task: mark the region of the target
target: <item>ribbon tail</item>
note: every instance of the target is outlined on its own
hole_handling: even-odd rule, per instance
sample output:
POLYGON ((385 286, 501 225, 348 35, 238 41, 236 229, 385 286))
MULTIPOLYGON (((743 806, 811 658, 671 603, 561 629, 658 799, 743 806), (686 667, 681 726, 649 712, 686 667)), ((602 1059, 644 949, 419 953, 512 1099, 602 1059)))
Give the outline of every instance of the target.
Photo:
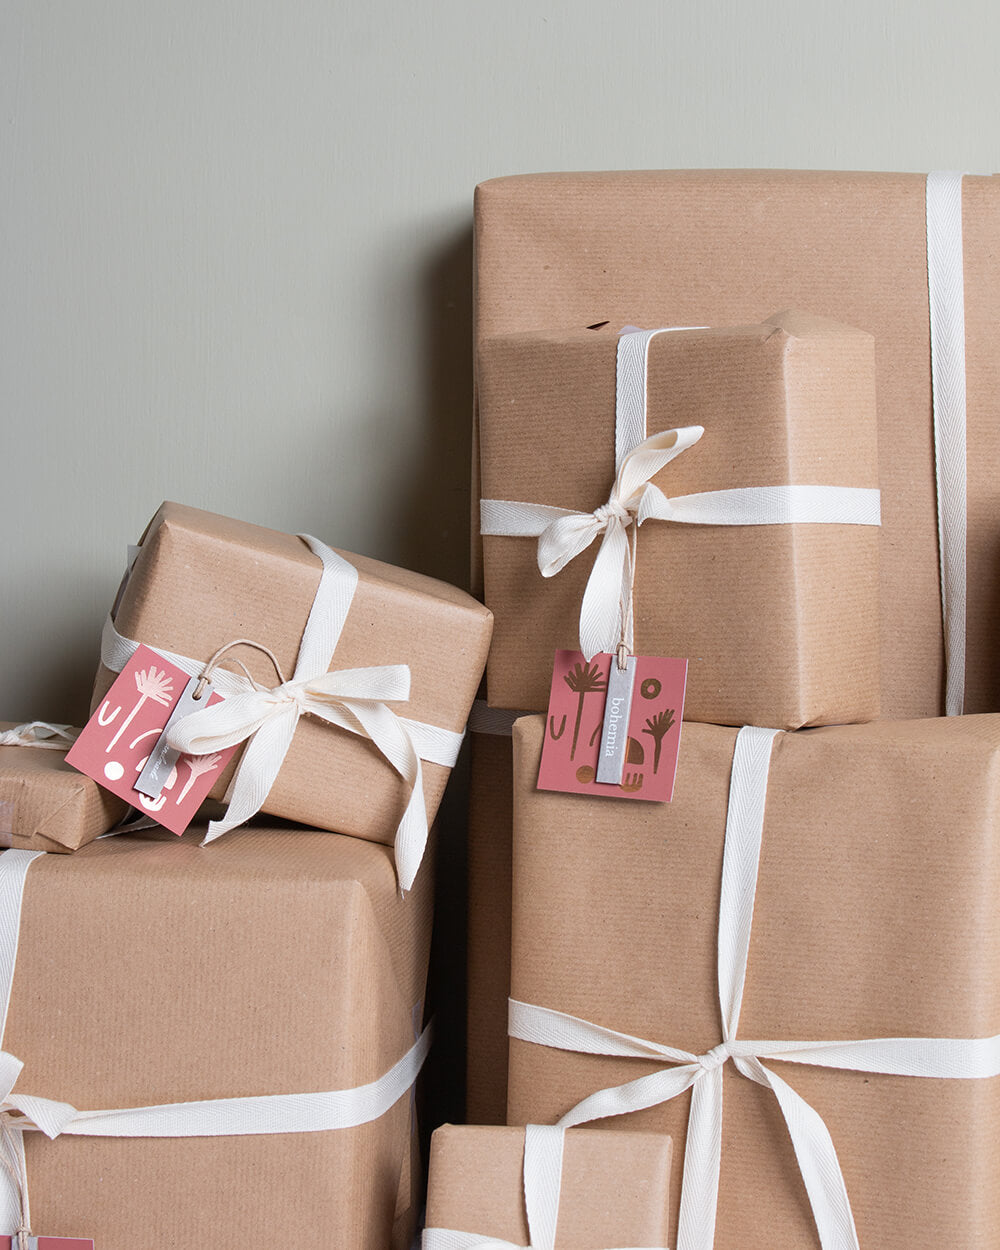
POLYGON ((676 1250, 711 1250, 714 1246, 722 1146, 723 1068, 719 1066, 707 1072, 694 1084, 687 1130, 676 1250))
MULTIPOLYGON (((744 1073, 774 1092, 785 1120, 811 1206, 822 1250, 859 1250, 859 1241, 844 1178, 830 1133, 820 1115, 781 1078, 754 1059, 742 1059, 737 1064, 744 1073)), ((686 1249, 679 1244, 678 1250, 686 1249)))
POLYGON ((422 860, 428 836, 428 824, 424 798, 421 761, 411 737, 402 720, 383 704, 356 702, 344 699, 343 706, 356 720, 375 746, 402 778, 409 789, 407 804, 395 834, 394 855, 400 888, 404 893, 411 889, 422 860))
POLYGON ((297 706, 288 705, 261 725, 247 744, 230 786, 227 812, 223 819, 211 822, 201 845, 205 846, 232 829, 248 820, 260 810, 279 772, 293 738, 300 714, 297 706))
POLYGON ((587 584, 581 607, 579 634, 580 649, 588 663, 598 652, 614 652, 621 636, 623 603, 628 575, 629 552, 626 531, 619 522, 610 522, 606 530, 587 584))

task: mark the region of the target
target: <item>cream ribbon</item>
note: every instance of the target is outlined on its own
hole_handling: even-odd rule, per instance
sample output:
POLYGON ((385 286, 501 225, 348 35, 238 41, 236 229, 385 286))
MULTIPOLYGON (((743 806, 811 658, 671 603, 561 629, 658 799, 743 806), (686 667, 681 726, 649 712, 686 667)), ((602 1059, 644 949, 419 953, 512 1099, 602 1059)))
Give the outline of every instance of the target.
POLYGON ((649 331, 627 330, 619 337, 616 372, 616 476, 607 502, 590 513, 532 503, 488 499, 481 501, 481 535, 538 538, 538 567, 543 577, 552 577, 601 535, 602 541, 587 584, 581 609, 579 632, 580 650, 589 661, 598 652, 613 652, 621 641, 633 650, 632 593, 635 559, 626 531, 651 519, 687 524, 733 526, 787 524, 880 525, 880 497, 878 489, 809 485, 733 488, 668 498, 651 481, 668 463, 697 442, 705 431, 700 426, 682 427, 646 437, 649 343, 658 334, 680 329, 675 327, 649 331))
MULTIPOLYGON (((0 1111, 6 1131, 14 1132, 23 1168, 23 1132, 38 1130, 53 1139, 60 1134, 109 1137, 186 1137, 318 1132, 355 1127, 381 1117, 412 1087, 431 1044, 431 1030, 429 1025, 414 1046, 388 1071, 368 1085, 324 1092, 217 1099, 109 1110, 79 1111, 68 1103, 21 1094, 13 1088, 24 1065, 14 1056, 0 1050, 0 1111)), ((2 1039, 13 982, 25 881, 31 863, 44 852, 8 850, 0 856, 0 1033, 2 1039)), ((16 1231, 21 1221, 24 1200, 8 1174, 6 1185, 0 1179, 0 1229, 16 1231)))
POLYGON ((738 732, 733 760, 723 862, 718 937, 718 982, 722 1030, 722 1042, 702 1055, 625 1034, 558 1011, 511 1000, 509 1035, 520 1040, 576 1052, 658 1060, 667 1067, 621 1086, 602 1090, 582 1100, 558 1121, 566 1127, 659 1105, 692 1089, 679 1218, 677 1250, 713 1250, 722 1140, 722 1068, 730 1059, 740 1074, 773 1091, 784 1117, 807 1192, 823 1250, 859 1250, 853 1215, 833 1142, 821 1117, 778 1075, 764 1066, 764 1059, 875 1073, 944 1079, 986 1079, 1000 1075, 1000 1036, 977 1039, 933 1038, 886 1038, 828 1041, 747 1041, 737 1036, 744 987, 758 871, 771 749, 778 731, 747 726, 738 732))
MULTIPOLYGON (((322 574, 301 640, 293 678, 271 690, 229 670, 215 669, 211 680, 225 701, 187 715, 172 726, 167 739, 172 748, 188 754, 210 754, 249 739, 231 783, 226 818, 209 824, 205 845, 259 812, 280 770, 302 714, 307 712, 338 728, 370 740, 402 778, 410 794, 395 836, 395 862, 402 891, 412 886, 426 846, 428 827, 423 792, 421 759, 452 768, 465 735, 396 715, 385 703, 409 699, 410 672, 407 664, 328 672, 359 580, 356 568, 318 540, 305 534, 299 536, 322 562, 322 574)), ((102 661, 108 669, 120 672, 139 644, 119 634, 109 616, 102 639, 102 661)), ((193 677, 201 673, 205 663, 159 648, 153 649, 193 677)))
POLYGON ((525 1247, 486 1235, 436 1228, 424 1229, 422 1250, 555 1250, 563 1161, 565 1128, 558 1126, 527 1125, 525 1129, 525 1141, 523 1175, 525 1208, 529 1233, 529 1245, 525 1247))
POLYGON ((40 721, 33 721, 16 726, 12 729, 0 731, 0 746, 23 746, 64 751, 71 747, 80 733, 80 729, 67 725, 52 724, 40 721))
POLYGON ((936 476, 941 594, 946 664, 945 715, 962 715, 965 695, 967 588, 967 463, 965 323, 962 205, 962 173, 939 171, 928 175, 926 185, 927 258, 931 359, 933 422, 936 476))

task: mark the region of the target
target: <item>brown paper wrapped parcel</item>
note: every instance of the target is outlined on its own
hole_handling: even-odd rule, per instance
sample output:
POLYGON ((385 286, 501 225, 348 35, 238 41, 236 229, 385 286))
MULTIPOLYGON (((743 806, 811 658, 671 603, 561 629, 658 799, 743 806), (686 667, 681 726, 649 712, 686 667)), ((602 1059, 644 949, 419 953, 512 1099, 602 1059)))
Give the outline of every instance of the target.
POLYGON ((555 1225, 554 1250, 610 1250, 614 1247, 667 1247, 672 1142, 664 1134, 607 1132, 586 1129, 554 1130, 532 1125, 527 1131, 518 1127, 442 1125, 432 1136, 424 1250, 498 1243, 517 1247, 550 1245, 541 1234, 547 1230, 546 1214, 555 1225), (547 1163, 555 1174, 554 1187, 546 1194, 537 1171, 547 1163), (526 1212, 526 1193, 532 1194, 532 1213, 526 1212))
MULTIPOLYGON (((411 1079, 430 939, 432 874, 424 871, 405 900, 399 897, 389 849, 356 839, 271 823, 247 828, 207 850, 198 846, 198 833, 126 835, 88 845, 70 858, 11 850, 0 856, 9 947, 12 885, 21 873, 24 891, 12 994, 2 1044, 8 1063, 6 1103, 60 1136, 24 1131, 32 1226, 35 1235, 90 1236, 102 1250, 136 1250, 147 1245, 294 1246, 301 1250, 404 1250, 415 1212, 402 1209, 410 1195, 411 1079), (354 1127, 325 1127, 337 1109, 354 1127), (208 1108, 161 1108, 204 1100, 208 1108), (250 1100, 232 1110, 226 1099, 250 1100)), ((9 1225, 16 1220, 16 1196, 0 1175, 0 1210, 9 1225)))
POLYGON ((73 739, 64 733, 69 727, 33 722, 23 725, 0 721, 0 847, 69 853, 109 831, 125 815, 128 805, 65 763, 65 753, 73 739))
POLYGON ((682 1250, 737 1246, 747 1250, 810 1250, 819 1243, 808 1191, 830 1246, 912 1250, 913 1245, 1000 1248, 1000 943, 996 901, 1000 893, 1000 715, 812 729, 794 733, 685 724, 673 801, 669 805, 588 798, 535 791, 544 720, 534 716, 515 725, 514 890, 509 1121, 553 1123, 587 1099, 566 1121, 670 1132, 686 1164, 670 1245, 682 1250))
MULTIPOLYGON (((410 846, 404 864, 398 832, 415 819, 413 774, 420 755, 425 828, 436 813, 484 666, 492 629, 491 614, 468 595, 444 583, 361 556, 333 552, 322 544, 167 502, 152 519, 102 639, 102 659, 91 707, 97 707, 136 642, 158 649, 197 675, 219 648, 246 638, 271 650, 282 672, 259 650, 243 645, 229 652, 212 678, 225 696, 224 682, 241 691, 251 683, 228 669, 233 658, 244 664, 262 697, 265 715, 290 716, 293 738, 260 810, 298 822, 396 846, 401 883, 408 886, 419 862, 420 846, 410 846), (408 696, 377 696, 376 685, 408 665, 408 696), (367 700, 355 699, 360 679, 373 685, 367 700), (344 691, 328 673, 343 673, 344 691)), ((199 718, 224 715, 225 703, 188 717, 170 732, 189 727, 183 749, 201 754, 221 747, 196 729, 199 718)), ((210 795, 222 799, 237 768, 241 772, 258 738, 225 769, 210 795)), ((253 812, 252 804, 238 804, 235 789, 227 820, 209 830, 212 837, 253 812)), ((251 717, 244 739, 257 728, 251 717)))
POLYGON ((633 594, 635 652, 689 658, 685 719, 715 723, 783 726, 869 721, 879 716, 878 495, 874 344, 871 335, 809 315, 789 311, 752 327, 663 331, 653 336, 606 329, 526 333, 482 340, 478 356, 486 602, 496 619, 488 667, 488 702, 502 708, 546 709, 554 650, 614 651, 621 636, 620 587, 629 581, 629 542, 637 548, 633 594))
MULTIPOLYGON (((1000 315, 1000 177, 839 172, 710 170, 546 174, 495 179, 476 192, 476 342, 526 331, 609 322, 611 326, 736 325, 762 320, 778 308, 797 307, 859 327, 875 338, 880 483, 882 494, 881 625, 882 716, 895 719, 1000 710, 1000 649, 996 645, 1000 506, 995 467, 1000 460, 1000 361, 995 344, 1000 315), (953 689, 946 705, 932 394, 932 358, 937 378, 946 575, 949 580, 949 667, 953 689)), ((474 529, 479 532, 479 493, 474 489, 474 529)))

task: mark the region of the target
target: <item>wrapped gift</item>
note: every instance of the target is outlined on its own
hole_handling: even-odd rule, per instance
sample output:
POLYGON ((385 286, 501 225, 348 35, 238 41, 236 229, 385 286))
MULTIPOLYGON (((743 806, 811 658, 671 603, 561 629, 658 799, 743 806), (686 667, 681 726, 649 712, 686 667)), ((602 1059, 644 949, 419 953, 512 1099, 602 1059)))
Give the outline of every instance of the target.
POLYGON ((69 853, 109 831, 127 812, 126 804, 65 763, 65 753, 74 740, 75 730, 38 721, 19 725, 0 721, 0 846, 69 853))
MULTIPOLYGON (((777 308, 800 307, 863 329, 875 336, 882 525, 881 578, 882 716, 897 718, 1000 710, 1000 650, 995 646, 996 554, 1000 544, 1000 517, 994 467, 1000 457, 1000 364, 993 344, 1000 317, 1000 177, 795 171, 645 171, 504 177, 479 186, 476 197, 476 344, 496 336, 571 325, 729 325, 761 320, 777 308), (945 700, 945 655, 940 578, 947 584, 949 699, 945 700)), ((479 529, 478 495, 474 490, 474 526, 479 529)))
POLYGON ((506 1121, 508 1049, 507 1026, 507 1003, 510 991, 512 772, 511 728, 516 714, 491 709, 477 700, 470 716, 470 789, 467 832, 467 991, 466 1118, 477 1125, 503 1125, 506 1121))
POLYGON ((670 1137, 649 1133, 601 1132, 585 1129, 564 1130, 534 1125, 527 1128, 443 1125, 432 1136, 424 1250, 468 1250, 486 1244, 497 1247, 554 1246, 554 1250, 610 1250, 614 1247, 667 1247, 671 1149, 670 1137))
MULTIPOLYGON (((432 874, 424 871, 405 900, 399 897, 389 849, 357 839, 272 824, 247 827, 207 852, 198 847, 198 833, 127 835, 91 844, 69 859, 13 850, 0 854, 0 883, 6 920, 0 965, 12 991, 3 1039, 9 1129, 23 1130, 32 1231, 35 1235, 92 1237, 100 1250, 129 1250, 148 1245, 291 1245, 318 1250, 404 1250, 415 1215, 397 1209, 410 1190, 412 1083, 428 1041, 419 1034, 431 921, 432 874)), ((6 1168, 0 1186, 0 1232, 13 1233, 21 1214, 6 1168)))
POLYGON ((196 677, 222 649, 243 639, 257 645, 232 647, 211 674, 214 687, 227 701, 186 717, 171 729, 170 743, 185 753, 202 755, 249 738, 250 744, 221 774, 210 794, 221 799, 234 777, 228 818, 209 830, 213 837, 250 816, 263 792, 263 811, 299 822, 397 846, 397 866, 404 889, 413 881, 428 821, 434 818, 485 663, 492 627, 491 614, 468 595, 441 582, 364 557, 336 553, 314 539, 291 536, 167 502, 152 519, 105 633, 93 704, 96 709, 138 642, 154 648, 196 677), (240 695, 237 721, 226 707, 233 695, 240 695), (267 744, 257 731, 267 726, 267 744), (274 748, 279 737, 286 755, 274 748))
POLYGON ((544 724, 537 716, 515 725, 514 884, 509 1121, 571 1124, 602 1117, 602 1126, 669 1132, 686 1158, 671 1246, 806 1250, 816 1244, 906 1250, 915 1245, 1000 1247, 1000 928, 995 921, 1000 875, 1000 715, 822 728, 794 733, 686 724, 672 804, 656 806, 535 791, 544 724))
POLYGON ((801 313, 783 313, 757 326, 619 333, 605 329, 517 334, 483 340, 478 357, 486 601, 496 619, 488 667, 489 702, 497 707, 546 709, 555 650, 614 652, 621 640, 640 654, 688 658, 685 718, 702 722, 783 726, 869 721, 879 715, 878 499, 873 338, 865 333, 801 313))

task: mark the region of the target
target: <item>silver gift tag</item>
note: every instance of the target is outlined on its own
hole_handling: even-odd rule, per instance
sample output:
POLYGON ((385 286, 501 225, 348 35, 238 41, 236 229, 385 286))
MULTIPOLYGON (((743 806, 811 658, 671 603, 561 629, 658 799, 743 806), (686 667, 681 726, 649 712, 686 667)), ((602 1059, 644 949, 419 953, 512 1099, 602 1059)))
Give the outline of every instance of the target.
POLYGON ((596 783, 618 786, 621 782, 627 753, 628 733, 636 670, 636 656, 630 655, 626 660, 624 669, 620 668, 617 659, 612 660, 608 679, 605 709, 596 774, 596 783))
POLYGON ((167 780, 181 753, 169 747, 167 737, 169 730, 174 723, 191 712, 204 708, 210 695, 210 687, 206 684, 199 699, 194 699, 194 693, 202 679, 198 677, 191 677, 173 708, 163 729, 151 751, 134 787, 136 791, 152 799, 159 797, 167 780))

